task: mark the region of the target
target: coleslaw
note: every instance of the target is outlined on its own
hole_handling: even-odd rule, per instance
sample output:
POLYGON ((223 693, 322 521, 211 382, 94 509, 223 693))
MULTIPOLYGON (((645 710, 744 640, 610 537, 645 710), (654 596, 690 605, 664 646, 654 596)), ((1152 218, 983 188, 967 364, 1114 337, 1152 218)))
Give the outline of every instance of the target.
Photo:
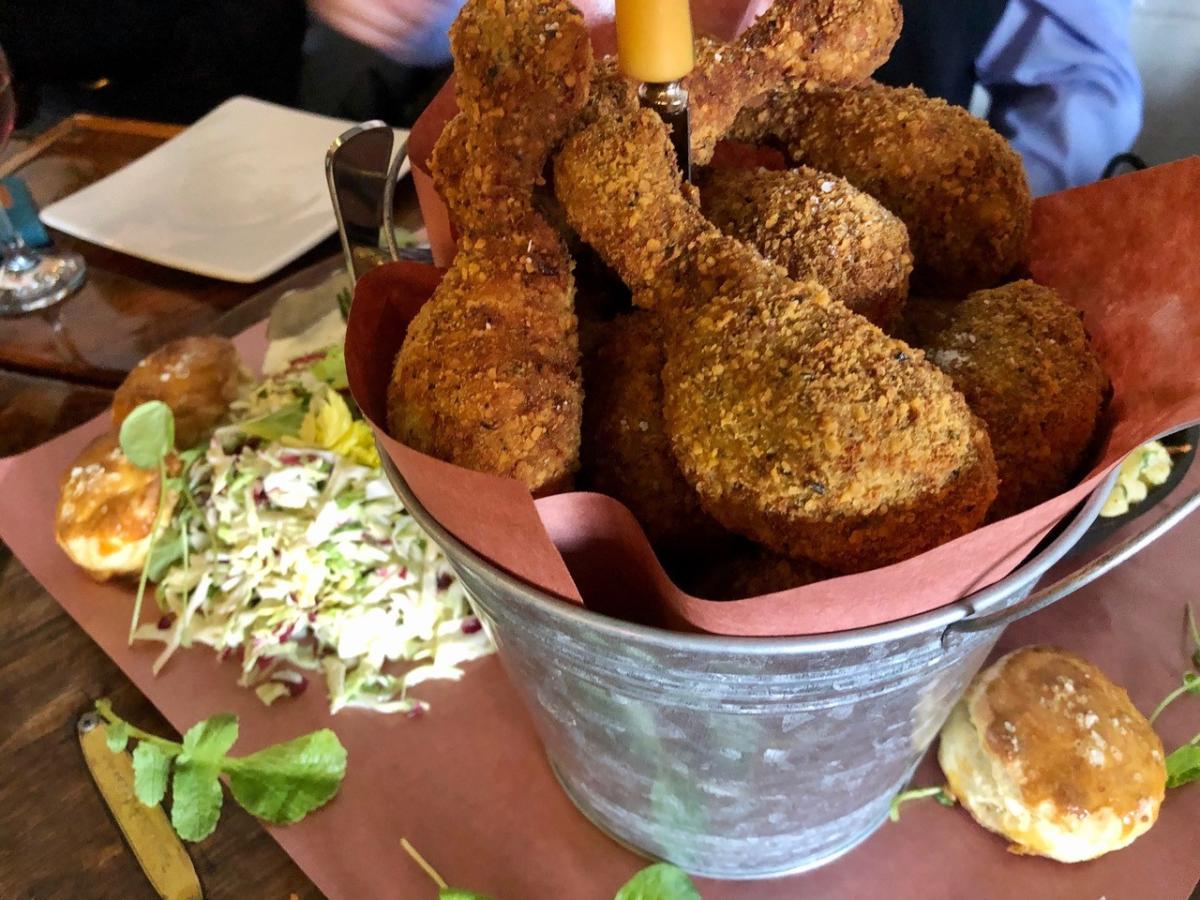
POLYGON ((183 473, 176 479, 181 498, 149 564, 163 616, 156 625, 141 625, 135 637, 165 644, 153 668, 157 673, 180 647, 209 646, 224 658, 241 657, 241 683, 252 688, 266 704, 304 691, 311 673, 322 673, 333 713, 348 707, 417 714, 428 704, 409 695, 409 688, 429 679, 460 679, 464 663, 493 652, 491 643, 471 609, 466 592, 438 548, 406 512, 381 472, 369 426, 353 413, 339 391, 346 383, 339 349, 331 349, 314 362, 308 359, 251 387, 233 406, 233 422, 216 430, 207 446, 182 453, 183 473))

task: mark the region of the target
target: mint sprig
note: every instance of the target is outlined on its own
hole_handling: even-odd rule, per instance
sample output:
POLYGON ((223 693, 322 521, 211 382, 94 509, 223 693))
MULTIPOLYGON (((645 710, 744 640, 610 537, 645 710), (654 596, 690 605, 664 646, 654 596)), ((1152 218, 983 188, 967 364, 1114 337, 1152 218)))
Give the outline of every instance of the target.
POLYGON ((227 755, 239 736, 237 717, 226 714, 214 716, 191 727, 179 743, 160 738, 128 724, 113 712, 107 700, 97 700, 96 711, 109 723, 108 744, 114 752, 122 751, 130 739, 139 741, 133 751, 134 785, 136 795, 144 805, 157 805, 164 800, 169 780, 171 788, 171 823, 181 838, 190 841, 201 841, 215 830, 224 798, 220 777, 227 776, 234 800, 254 816, 276 825, 292 824, 329 801, 337 793, 346 772, 347 752, 333 732, 326 728, 238 758, 227 755))
POLYGON ((137 628, 152 561, 156 562, 155 545, 160 532, 168 488, 166 460, 174 448, 175 436, 174 416, 169 406, 161 401, 155 400, 138 405, 122 422, 119 433, 119 443, 122 451, 133 465, 143 469, 157 469, 159 475, 157 508, 150 536, 146 562, 142 568, 127 642, 132 645, 137 628))
POLYGON ((915 788, 902 791, 895 796, 891 802, 889 810, 889 819, 893 822, 898 822, 900 818, 900 809, 903 804, 910 801, 927 798, 934 798, 941 806, 950 807, 956 805, 956 799, 944 785, 935 787, 915 788))
POLYGON ((1167 774, 1166 788, 1176 788, 1200 780, 1200 734, 1196 734, 1189 742, 1178 748, 1167 756, 1165 762, 1167 774))
POLYGON ((641 870, 616 893, 615 900, 701 900, 700 895, 690 878, 682 869, 667 863, 657 863, 641 870))
POLYGON ((1147 720, 1152 725, 1159 717, 1173 702, 1186 694, 1200 695, 1200 675, 1194 672, 1188 671, 1182 675, 1181 684, 1167 695, 1158 705, 1147 720))
MULTIPOLYGON (((682 869, 667 863, 656 863, 640 871, 628 882, 618 890, 614 900, 702 900, 690 878, 682 869)), ((406 838, 401 837, 400 844, 405 851, 438 888, 438 900, 491 900, 486 895, 450 887, 438 872, 421 855, 406 838)))

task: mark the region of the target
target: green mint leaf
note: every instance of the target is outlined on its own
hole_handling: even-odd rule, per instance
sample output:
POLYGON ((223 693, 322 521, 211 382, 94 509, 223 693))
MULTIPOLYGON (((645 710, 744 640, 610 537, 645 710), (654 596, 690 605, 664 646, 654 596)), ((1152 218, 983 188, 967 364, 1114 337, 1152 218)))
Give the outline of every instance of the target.
POLYGON ((221 784, 218 778, 219 770, 217 766, 181 756, 177 758, 172 785, 171 823, 181 839, 196 842, 204 839, 214 831, 218 821, 223 798, 221 784))
POLYGON ((353 300, 353 292, 348 288, 344 288, 337 294, 337 301, 339 310, 344 321, 348 319, 353 300))
POLYGON ((128 724, 121 720, 108 725, 106 729, 106 742, 109 749, 115 753, 124 751, 127 745, 129 737, 129 731, 128 724))
POLYGON ((700 900, 700 895, 688 875, 677 867, 666 863, 658 863, 650 866, 640 871, 618 891, 614 900, 700 900))
POLYGON ((268 415, 241 423, 237 426, 242 432, 269 441, 277 441, 284 436, 296 436, 307 413, 304 404, 293 404, 268 415))
POLYGON ((223 769, 228 775, 231 792, 238 803, 252 814, 273 824, 291 824, 323 805, 337 793, 346 771, 347 753, 335 734, 329 728, 318 731, 259 751, 244 757, 227 760, 223 769))
POLYGON ((135 795, 145 806, 153 806, 161 803, 166 793, 171 757, 153 744, 141 741, 134 750, 132 755, 135 795))
POLYGON ((326 352, 325 356, 311 367, 312 374, 319 379, 327 383, 336 390, 340 391, 348 388, 348 377, 343 346, 330 347, 326 352))
POLYGON ((1200 745, 1190 743, 1182 746, 1168 755, 1165 761, 1167 773, 1167 788, 1179 787, 1200 779, 1200 745))
POLYGON ((193 761, 220 767, 226 754, 236 741, 238 733, 238 718, 230 714, 218 714, 194 725, 183 736, 183 748, 187 758, 193 761))
POLYGON ((1200 674, 1188 671, 1183 676, 1183 686, 1187 693, 1194 695, 1200 694, 1200 674))
POLYGON ((492 900, 486 895, 469 891, 452 888, 439 889, 438 900, 492 900))
POLYGON ((161 401, 155 400, 138 405, 123 421, 119 433, 119 443, 124 454, 135 466, 145 469, 154 469, 174 449, 174 417, 170 407, 161 401))

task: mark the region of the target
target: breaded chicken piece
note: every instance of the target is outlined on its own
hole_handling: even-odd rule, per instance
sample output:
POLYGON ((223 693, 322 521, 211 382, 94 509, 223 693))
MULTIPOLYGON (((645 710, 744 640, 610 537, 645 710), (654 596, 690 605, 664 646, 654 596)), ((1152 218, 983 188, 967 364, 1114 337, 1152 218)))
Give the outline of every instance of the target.
POLYGON ((768 259, 783 266, 794 281, 816 280, 837 300, 884 329, 897 321, 907 297, 912 261, 905 226, 880 203, 842 179, 803 167, 786 172, 763 169, 729 169, 710 172, 701 183, 702 212, 723 232, 753 246, 768 259))
POLYGON ((113 422, 118 430, 126 417, 139 405, 154 400, 163 401, 174 413, 176 444, 182 450, 202 444, 227 414, 240 389, 251 377, 230 340, 215 336, 181 338, 166 344, 143 359, 127 376, 115 393, 113 401, 113 422))
POLYGON ((387 397, 391 433, 411 447, 465 467, 517 479, 538 495, 569 487, 578 464, 582 394, 571 260, 558 234, 538 215, 532 196, 550 154, 587 98, 592 63, 590 43, 581 16, 566 0, 468 0, 450 32, 461 112, 440 137, 433 160, 433 174, 459 236, 457 257, 435 293, 411 323, 396 362, 387 397))
POLYGON ((640 311, 622 316, 605 325, 602 341, 585 362, 585 396, 582 453, 583 471, 591 488, 620 500, 634 514, 657 550, 698 549, 726 532, 702 510, 698 497, 679 471, 663 422, 662 372, 665 360, 662 330, 655 313, 640 311))
POLYGON ((718 232, 685 197, 665 125, 651 111, 599 121, 568 139, 555 160, 555 188, 572 225, 627 281, 637 303, 659 309, 665 317, 664 417, 677 462, 707 511, 723 525, 789 557, 808 558, 838 571, 858 571, 898 561, 970 531, 981 521, 996 492, 995 468, 986 434, 948 378, 911 349, 836 302, 816 282, 795 282, 749 247, 718 232))
POLYGON ((740 110, 761 95, 789 84, 808 89, 819 85, 840 86, 857 84, 867 78, 886 61, 901 31, 902 15, 899 0, 778 0, 741 35, 728 45, 706 40, 699 43, 696 69, 683 81, 690 98, 692 162, 700 166, 710 161, 716 145, 733 124, 740 110))
POLYGON ((761 596, 808 585, 832 577, 834 573, 806 560, 783 557, 751 542, 732 538, 716 551, 708 552, 698 561, 691 556, 691 565, 669 573, 685 591, 700 598, 719 601, 729 601, 761 596))
MULTIPOLYGON (((160 479, 157 469, 141 469, 127 459, 119 446, 118 433, 115 429, 96 438, 83 449, 61 480, 55 524, 55 539, 68 557, 98 581, 141 571, 147 556, 159 501, 160 479)), ((164 521, 168 521, 176 499, 172 492, 163 503, 164 521)))
POLYGON ((982 119, 913 88, 895 88, 872 83, 854 88, 813 92, 793 91, 773 95, 763 107, 743 113, 731 136, 754 143, 766 138, 779 141, 793 162, 837 174, 876 198, 906 224, 915 260, 913 287, 924 295, 960 297, 973 290, 994 286, 1027 260, 1032 201, 1020 157, 1012 147, 982 119))
POLYGON ((1002 519, 1044 502, 1072 486, 1089 457, 1099 419, 1109 391, 1109 381, 1091 347, 1078 311, 1064 302, 1052 289, 1027 281, 1021 281, 972 294, 960 303, 915 300, 907 319, 913 336, 926 351, 928 359, 947 373, 988 428, 1000 477, 999 495, 989 514, 990 520, 1002 519))

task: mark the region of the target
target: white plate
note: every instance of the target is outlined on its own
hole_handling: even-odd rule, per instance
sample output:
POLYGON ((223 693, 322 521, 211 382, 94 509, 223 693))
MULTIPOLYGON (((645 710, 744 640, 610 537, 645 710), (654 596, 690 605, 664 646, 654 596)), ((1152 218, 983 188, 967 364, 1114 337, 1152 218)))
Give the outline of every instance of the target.
MULTIPOLYGON (((222 104, 183 132, 117 172, 45 208, 40 217, 46 225, 97 244, 170 267, 229 281, 252 283, 271 275, 334 232, 336 225, 324 172, 325 155, 332 141, 354 123, 303 112, 246 97, 235 97, 222 104)), ((408 133, 396 131, 397 145, 408 133)))

